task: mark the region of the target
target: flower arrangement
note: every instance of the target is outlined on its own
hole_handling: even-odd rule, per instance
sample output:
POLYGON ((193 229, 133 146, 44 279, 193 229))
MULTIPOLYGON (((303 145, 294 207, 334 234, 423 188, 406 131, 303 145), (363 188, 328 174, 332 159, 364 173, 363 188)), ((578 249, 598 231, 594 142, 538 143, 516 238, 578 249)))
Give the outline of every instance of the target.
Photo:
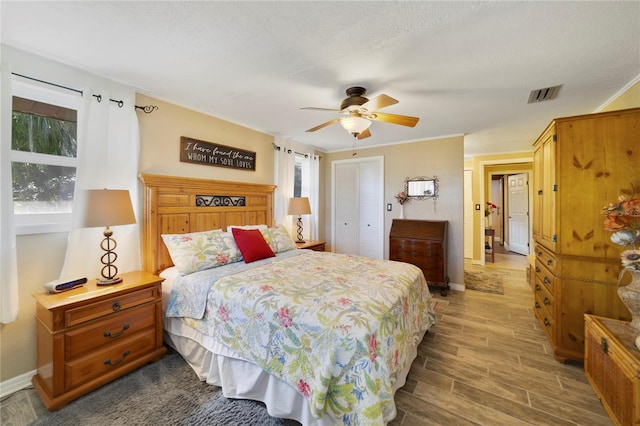
POLYGON ((402 205, 408 202, 410 200, 406 191, 399 191, 395 196, 396 199, 399 204, 402 205))
POLYGON ((602 209, 605 216, 604 225, 605 229, 613 232, 610 238, 613 243, 630 248, 621 253, 622 266, 627 269, 634 270, 640 270, 640 199, 634 198, 627 200, 622 194, 618 199, 616 203, 612 203, 602 209))
POLYGON ((494 213, 494 210, 497 209, 497 205, 491 202, 488 201, 487 200, 484 214, 486 218, 487 217, 494 213))

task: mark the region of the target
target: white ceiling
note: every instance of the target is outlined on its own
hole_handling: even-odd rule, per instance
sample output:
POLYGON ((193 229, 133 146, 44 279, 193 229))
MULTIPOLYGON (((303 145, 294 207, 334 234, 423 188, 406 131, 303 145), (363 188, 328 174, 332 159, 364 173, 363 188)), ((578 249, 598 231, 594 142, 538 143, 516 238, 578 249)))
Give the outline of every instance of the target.
POLYGON ((375 121, 370 129, 372 136, 357 143, 360 147, 465 134, 465 156, 531 150, 531 144, 552 118, 594 112, 640 75, 640 2, 368 2, 289 1, 283 2, 118 2, 16 2, 3 0, 0 4, 2 43, 66 63, 137 88, 142 93, 203 112, 273 135, 293 140, 328 151, 352 148, 352 137, 337 124, 309 134, 304 130, 337 117, 337 113, 300 110, 306 106, 338 108, 347 87, 360 85, 368 89, 368 98, 384 93, 400 101, 382 112, 420 117, 420 121, 414 129, 375 121), (556 100, 527 105, 529 91, 562 84, 556 100))

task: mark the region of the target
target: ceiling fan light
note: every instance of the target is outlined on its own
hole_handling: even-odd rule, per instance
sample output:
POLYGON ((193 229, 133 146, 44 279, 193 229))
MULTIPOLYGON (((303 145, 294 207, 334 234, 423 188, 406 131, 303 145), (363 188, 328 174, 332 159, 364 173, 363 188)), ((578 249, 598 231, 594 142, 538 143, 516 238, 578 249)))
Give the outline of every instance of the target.
POLYGON ((359 134, 370 127, 371 121, 362 117, 354 116, 349 116, 351 117, 346 117, 340 120, 340 122, 344 129, 351 134, 355 135, 359 134))

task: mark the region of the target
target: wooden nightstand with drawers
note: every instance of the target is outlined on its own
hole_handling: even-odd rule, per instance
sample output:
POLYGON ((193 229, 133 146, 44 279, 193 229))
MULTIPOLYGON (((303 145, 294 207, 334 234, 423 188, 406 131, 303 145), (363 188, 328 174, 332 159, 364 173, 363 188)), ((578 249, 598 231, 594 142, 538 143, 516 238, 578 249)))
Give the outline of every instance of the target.
POLYGON ((296 245, 298 249, 309 249, 315 251, 319 251, 324 252, 325 250, 325 241, 319 240, 309 240, 302 243, 297 243, 296 241, 296 245))
POLYGON ((44 291, 33 295, 36 300, 37 348, 37 373, 32 379, 32 383, 49 410, 56 410, 82 395, 150 362, 156 361, 166 353, 162 338, 162 278, 145 272, 122 273, 123 282, 110 286, 97 286, 95 280, 88 281, 84 286, 53 295, 44 291))

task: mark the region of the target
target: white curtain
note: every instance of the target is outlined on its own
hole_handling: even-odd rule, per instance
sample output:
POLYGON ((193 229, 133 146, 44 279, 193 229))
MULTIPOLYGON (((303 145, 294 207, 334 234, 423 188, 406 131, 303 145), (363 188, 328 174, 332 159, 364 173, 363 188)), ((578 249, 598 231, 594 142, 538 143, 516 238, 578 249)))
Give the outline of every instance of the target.
POLYGON ((99 260, 104 252, 100 247, 103 236, 104 228, 80 228, 84 213, 81 209, 86 189, 128 189, 136 216, 136 224, 112 227, 113 237, 117 243, 115 264, 119 274, 140 269, 141 261, 139 224, 142 219, 140 214, 141 204, 138 191, 139 132, 137 117, 135 111, 135 94, 132 90, 116 94, 100 93, 101 102, 89 94, 98 94, 98 90, 89 88, 85 90, 84 106, 78 120, 79 124, 78 162, 72 219, 72 225, 63 267, 59 277, 63 278, 86 277, 90 279, 99 277, 103 265, 99 260), (110 96, 114 99, 123 100, 123 107, 109 100, 110 96))
POLYGON ((319 179, 319 157, 314 155, 306 146, 276 137, 274 149, 274 180, 277 187, 275 192, 274 213, 276 224, 283 224, 294 239, 297 232, 297 218, 287 215, 289 198, 293 197, 294 191, 295 166, 296 154, 302 154, 302 181, 301 196, 310 198, 311 215, 302 216, 303 224, 303 238, 308 239, 318 239, 319 179))
POLYGON ((8 65, 3 63, 0 70, 0 104, 2 113, 0 117, 0 221, 0 322, 6 324, 15 321, 18 317, 18 310, 19 302, 17 268, 16 241, 13 214, 13 197, 11 167, 11 130, 12 104, 11 73, 8 65))
POLYGON ((302 191, 301 195, 309 198, 310 205, 312 214, 306 217, 306 223, 304 229, 309 239, 314 240, 319 239, 318 230, 319 216, 319 157, 311 153, 307 153, 303 160, 302 191))
POLYGON ((276 138, 274 150, 274 182, 277 186, 275 191, 274 210, 274 217, 276 224, 283 224, 291 236, 295 236, 292 217, 287 214, 289 198, 293 197, 294 188, 295 156, 293 150, 289 147, 285 146, 285 141, 276 138))

